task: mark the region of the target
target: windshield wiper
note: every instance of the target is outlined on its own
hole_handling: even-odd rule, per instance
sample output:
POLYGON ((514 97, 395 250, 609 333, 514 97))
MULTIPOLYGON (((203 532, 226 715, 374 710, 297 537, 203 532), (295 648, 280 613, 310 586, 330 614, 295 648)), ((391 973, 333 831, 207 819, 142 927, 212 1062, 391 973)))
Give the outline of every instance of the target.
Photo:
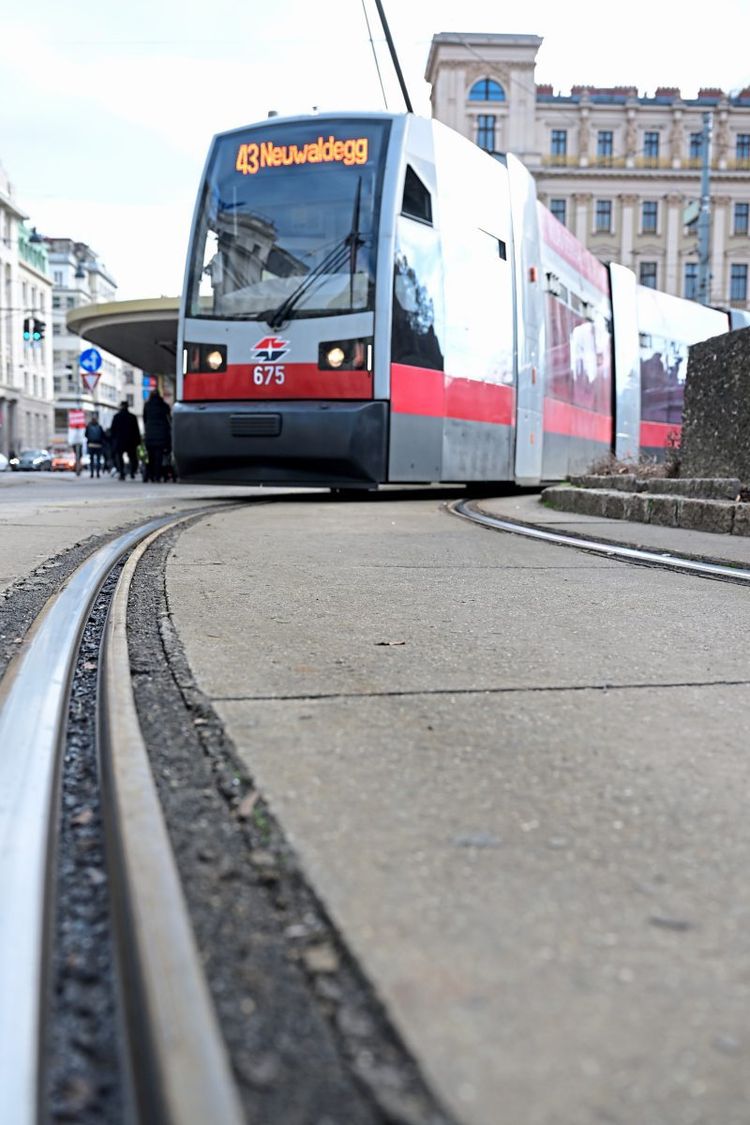
POLYGON ((348 243, 350 254, 349 266, 350 280, 349 286, 350 290, 350 311, 354 305, 354 280, 359 247, 364 244, 359 233, 362 179, 360 175, 357 185, 352 222, 352 227, 348 239, 348 243))
POLYGON ((366 243, 359 232, 362 179, 360 175, 358 182, 354 204, 351 230, 304 278, 294 291, 276 308, 268 313, 265 318, 271 329, 278 330, 291 315, 297 305, 325 272, 334 272, 349 259, 350 283, 350 308, 353 307, 353 289, 358 249, 366 243))

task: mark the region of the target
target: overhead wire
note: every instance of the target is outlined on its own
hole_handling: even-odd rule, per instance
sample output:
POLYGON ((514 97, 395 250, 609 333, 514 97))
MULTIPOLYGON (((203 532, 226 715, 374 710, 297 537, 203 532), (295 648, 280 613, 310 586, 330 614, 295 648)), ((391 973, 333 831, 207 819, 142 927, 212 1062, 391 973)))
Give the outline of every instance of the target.
POLYGON ((361 0, 363 12, 367 29, 370 44, 383 98, 385 109, 388 110, 388 103, 381 72, 372 34, 370 23, 366 7, 365 0, 361 0))

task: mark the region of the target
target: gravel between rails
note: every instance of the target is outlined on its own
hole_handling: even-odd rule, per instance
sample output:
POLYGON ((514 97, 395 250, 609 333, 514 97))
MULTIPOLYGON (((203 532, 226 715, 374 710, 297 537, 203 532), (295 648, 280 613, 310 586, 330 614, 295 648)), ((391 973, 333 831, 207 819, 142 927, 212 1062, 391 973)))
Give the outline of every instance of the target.
POLYGON ((58 834, 56 894, 50 1008, 46 1040, 46 1100, 49 1121, 89 1125, 118 1125, 125 1120, 116 1015, 117 1008, 108 885, 105 862, 95 735, 97 682, 101 637, 112 594, 120 571, 119 564, 109 577, 95 603, 85 628, 71 691, 60 788, 60 821, 58 834))

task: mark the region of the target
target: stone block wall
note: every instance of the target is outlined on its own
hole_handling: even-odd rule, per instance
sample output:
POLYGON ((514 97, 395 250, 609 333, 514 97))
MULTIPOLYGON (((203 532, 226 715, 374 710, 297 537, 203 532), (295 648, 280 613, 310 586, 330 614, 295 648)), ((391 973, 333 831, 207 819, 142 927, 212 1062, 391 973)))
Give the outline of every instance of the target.
POLYGON ((685 392, 680 475, 684 477, 736 477, 746 484, 750 483, 750 327, 693 345, 690 349, 685 392))

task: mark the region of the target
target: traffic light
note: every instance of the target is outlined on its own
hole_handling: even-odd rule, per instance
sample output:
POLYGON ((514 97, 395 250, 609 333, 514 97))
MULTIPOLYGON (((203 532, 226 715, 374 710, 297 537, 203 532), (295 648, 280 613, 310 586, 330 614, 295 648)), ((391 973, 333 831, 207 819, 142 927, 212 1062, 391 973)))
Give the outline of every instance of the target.
POLYGON ((23 324, 23 337, 24 341, 34 343, 45 339, 46 323, 34 317, 25 317, 23 324))

